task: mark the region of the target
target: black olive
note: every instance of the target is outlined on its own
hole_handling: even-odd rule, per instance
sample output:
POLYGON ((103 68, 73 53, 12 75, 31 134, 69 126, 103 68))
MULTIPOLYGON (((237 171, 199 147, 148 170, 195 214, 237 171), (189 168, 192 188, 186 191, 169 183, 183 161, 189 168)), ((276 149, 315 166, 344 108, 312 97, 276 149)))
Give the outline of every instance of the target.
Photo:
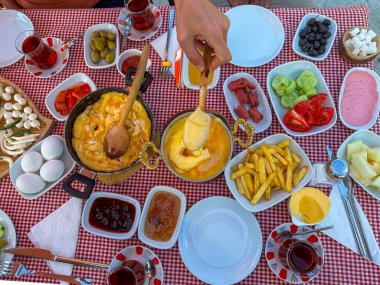
POLYGON ((305 29, 307 33, 310 33, 311 31, 311 26, 307 26, 305 29))
POLYGON ((314 56, 312 57, 317 56, 318 53, 317 52, 315 49, 311 49, 308 53, 309 56, 314 56))
POLYGON ((310 34, 309 34, 307 38, 308 42, 313 43, 314 43, 315 39, 315 35, 316 34, 312 33, 310 34))
POLYGON ((315 18, 311 18, 308 22, 307 24, 310 26, 312 26, 316 23, 316 19, 315 18))
POLYGON ((306 29, 302 29, 299 34, 299 35, 301 38, 305 38, 307 35, 307 30, 306 29))
POLYGON ((331 24, 330 20, 326 19, 323 21, 323 24, 326 26, 332 25, 331 24))
POLYGON ((322 34, 322 38, 327 39, 331 36, 331 33, 329 32, 325 32, 327 33, 322 34))
POLYGON ((321 40, 320 38, 320 43, 323 47, 324 46, 327 44, 327 40, 323 38, 321 40))
POLYGON ((321 25, 320 29, 319 27, 319 32, 323 34, 324 33, 328 32, 328 30, 329 30, 327 26, 321 25))
POLYGON ((313 45, 314 50, 315 49, 318 49, 321 45, 319 41, 315 41, 313 45))
POLYGON ((309 43, 306 43, 305 45, 301 47, 302 51, 305 52, 309 51, 312 47, 313 46, 309 43))
POLYGON ((312 29, 313 32, 316 33, 318 32, 318 26, 313 26, 312 29))
POLYGON ((317 51, 319 55, 320 53, 320 55, 324 53, 325 53, 325 46, 320 46, 317 51))
POLYGON ((315 38, 318 42, 322 37, 323 36, 319 33, 318 32, 315 36, 315 38))
POLYGON ((305 38, 301 38, 299 41, 299 45, 302 46, 307 43, 307 39, 305 38))

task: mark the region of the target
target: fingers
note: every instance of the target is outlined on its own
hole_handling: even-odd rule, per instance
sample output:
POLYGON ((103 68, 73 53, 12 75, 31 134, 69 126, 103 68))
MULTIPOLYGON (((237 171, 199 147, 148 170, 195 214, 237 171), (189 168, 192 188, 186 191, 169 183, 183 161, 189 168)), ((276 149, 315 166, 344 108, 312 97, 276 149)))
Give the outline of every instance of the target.
POLYGON ((192 62, 201 73, 205 69, 205 64, 201 55, 196 46, 196 40, 193 38, 189 37, 178 41, 179 42, 190 62, 192 62))
POLYGON ((224 41, 222 37, 215 41, 217 42, 209 41, 208 43, 214 50, 215 55, 213 56, 212 56, 209 68, 210 72, 212 72, 218 67, 231 61, 231 54, 227 46, 227 44, 225 40, 224 41))

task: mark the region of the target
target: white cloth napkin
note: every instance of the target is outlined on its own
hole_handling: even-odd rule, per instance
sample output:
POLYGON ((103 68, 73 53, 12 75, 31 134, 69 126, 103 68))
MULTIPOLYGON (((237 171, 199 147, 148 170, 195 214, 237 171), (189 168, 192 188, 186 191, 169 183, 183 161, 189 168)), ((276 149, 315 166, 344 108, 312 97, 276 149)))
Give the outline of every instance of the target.
MULTIPOLYGON (((343 202, 338 186, 333 186, 332 190, 329 197, 331 202, 331 206, 330 211, 328 215, 319 225, 321 227, 333 225, 335 229, 324 231, 324 233, 341 244, 355 252, 358 253, 358 251, 354 237, 351 228, 347 214, 346 214, 343 202)), ((375 264, 380 265, 380 253, 379 246, 377 242, 371 227, 359 203, 355 200, 356 204, 366 237, 368 241, 370 251, 375 264)))
MULTIPOLYGON (((32 227, 28 235, 29 238, 35 247, 51 250, 50 251, 55 255, 72 258, 74 258, 76 250, 79 232, 82 208, 83 201, 81 199, 71 198, 70 200, 32 227)), ((52 272, 56 274, 71 275, 72 273, 73 265, 57 262, 47 261, 47 263, 52 272)), ((63 284, 68 284, 65 282, 60 282, 63 284)))
MULTIPOLYGON (((168 60, 172 62, 172 67, 174 66, 175 58, 175 54, 179 47, 179 42, 178 44, 177 38, 176 27, 173 27, 172 32, 169 43, 168 56, 168 60)), ((151 42, 152 47, 153 47, 162 60, 164 59, 165 49, 166 48, 167 32, 166 32, 151 42)), ((172 68, 171 71, 174 76, 174 68, 172 68)))

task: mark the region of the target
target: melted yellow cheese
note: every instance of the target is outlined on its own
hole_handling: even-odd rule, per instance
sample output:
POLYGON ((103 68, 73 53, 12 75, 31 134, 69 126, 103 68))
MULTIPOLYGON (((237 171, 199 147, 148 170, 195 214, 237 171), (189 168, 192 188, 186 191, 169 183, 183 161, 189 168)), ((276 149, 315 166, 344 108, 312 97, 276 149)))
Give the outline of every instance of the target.
POLYGON ((73 146, 79 158, 85 165, 94 170, 99 171, 116 171, 127 167, 137 160, 141 149, 144 143, 150 140, 151 130, 151 122, 148 114, 144 107, 139 101, 135 101, 129 114, 126 123, 129 128, 130 140, 130 144, 126 153, 121 157, 117 159, 111 159, 107 157, 103 149, 104 138, 108 130, 113 126, 119 122, 123 106, 127 99, 127 95, 115 92, 110 92, 102 95, 99 101, 92 105, 88 106, 84 112, 79 115, 74 123, 73 130, 73 138, 72 140, 73 146))

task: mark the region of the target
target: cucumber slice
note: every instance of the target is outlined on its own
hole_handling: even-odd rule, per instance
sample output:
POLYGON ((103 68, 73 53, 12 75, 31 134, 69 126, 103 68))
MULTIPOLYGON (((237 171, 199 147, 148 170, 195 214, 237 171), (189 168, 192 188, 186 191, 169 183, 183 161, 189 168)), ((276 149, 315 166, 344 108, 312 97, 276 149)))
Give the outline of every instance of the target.
POLYGON ((2 239, 5 235, 5 228, 3 224, 0 224, 0 239, 2 239))
POLYGON ((304 101, 306 100, 307 102, 308 98, 306 95, 302 95, 304 96, 301 96, 297 98, 293 101, 293 103, 291 107, 293 107, 299 103, 299 102, 304 101))
POLYGON ((307 89, 314 88, 317 84, 317 79, 313 72, 306 70, 299 75, 296 80, 298 86, 303 89, 307 89))
POLYGON ((305 91, 302 89, 300 90, 299 91, 299 96, 301 96, 305 95, 305 91))
POLYGON ((298 98, 299 98, 297 94, 295 93, 291 93, 291 94, 284 96, 281 97, 281 104, 285 107, 289 108, 292 107, 294 101, 298 98))
POLYGON ((284 90, 277 90, 275 91, 277 95, 281 97, 287 95, 285 92, 285 88, 284 90))
POLYGON ((291 94, 295 89, 296 88, 296 84, 295 81, 291 80, 290 79, 290 83, 289 85, 285 90, 285 95, 291 94))
POLYGON ((278 90, 282 90, 286 89, 289 85, 291 80, 283 75, 278 75, 272 80, 271 84, 273 88, 277 91, 278 90))
POLYGON ((317 93, 316 89, 315 88, 311 88, 311 89, 304 90, 304 95, 308 96, 310 98, 314 95, 318 94, 317 93))

